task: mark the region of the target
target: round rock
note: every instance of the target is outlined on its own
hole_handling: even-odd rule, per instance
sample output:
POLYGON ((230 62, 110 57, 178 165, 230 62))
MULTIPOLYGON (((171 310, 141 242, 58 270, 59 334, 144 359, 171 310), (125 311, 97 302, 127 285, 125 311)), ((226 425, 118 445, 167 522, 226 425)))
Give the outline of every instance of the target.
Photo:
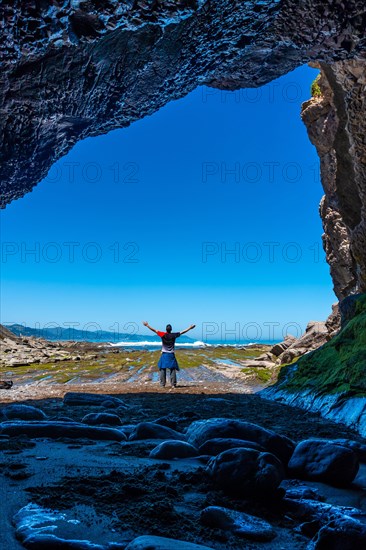
POLYGON ((150 458, 153 458, 169 460, 179 458, 188 458, 197 456, 199 454, 197 449, 188 443, 183 441, 171 440, 170 442, 169 440, 161 443, 150 452, 150 458))
POLYGON ((172 440, 185 440, 185 436, 182 434, 168 427, 157 424, 153 422, 144 422, 137 424, 129 437, 129 440, 157 439, 172 440))
POLYGON ((241 448, 235 448, 223 452, 209 462, 206 467, 207 471, 211 475, 215 485, 226 493, 234 496, 260 498, 274 493, 284 478, 284 469, 280 460, 270 453, 262 453, 253 449, 241 448))
POLYGON ((52 439, 63 438, 101 440, 126 441, 126 435, 121 431, 115 428, 109 427, 90 426, 80 423, 75 422, 43 421, 35 421, 29 422, 25 421, 19 422, 8 421, 0 424, 0 434, 7 435, 11 437, 22 435, 32 438, 50 438, 52 439))
POLYGON ((3 410, 4 416, 9 420, 43 420, 47 418, 46 414, 40 409, 32 406, 20 404, 13 404, 6 406, 3 410))
POLYGON ((358 457, 360 462, 366 463, 366 445, 358 441, 347 439, 333 439, 335 440, 330 440, 329 443, 333 443, 336 445, 340 445, 351 449, 356 453, 358 457))
POLYGON ((296 447, 292 457, 288 465, 289 474, 297 478, 324 482, 332 485, 339 486, 350 484, 356 476, 359 468, 359 462, 357 454, 352 449, 320 439, 311 439, 300 442, 296 447))
POLYGON ((210 439, 223 438, 232 438, 251 441, 259 445, 269 452, 276 455, 286 466, 295 448, 294 443, 288 438, 254 424, 233 419, 219 418, 214 418, 206 420, 193 422, 189 427, 186 433, 187 441, 198 448, 210 439))
POLYGON ((120 399, 114 396, 111 396, 100 394, 84 393, 74 392, 69 392, 64 395, 63 402, 65 405, 80 406, 104 406, 103 404, 107 401, 111 403, 113 402, 116 407, 122 407, 127 408, 126 404, 120 399))

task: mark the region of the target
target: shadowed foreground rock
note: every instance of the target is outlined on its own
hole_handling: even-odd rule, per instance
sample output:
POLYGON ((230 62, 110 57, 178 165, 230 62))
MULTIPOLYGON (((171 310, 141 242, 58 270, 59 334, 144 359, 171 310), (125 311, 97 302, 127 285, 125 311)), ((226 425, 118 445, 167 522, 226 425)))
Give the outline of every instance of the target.
POLYGON ((133 440, 156 439, 185 440, 185 436, 181 433, 174 430, 166 426, 164 426, 151 422, 142 422, 135 427, 130 436, 129 440, 133 441, 133 440))
POLYGON ((61 437, 66 438, 79 439, 104 440, 125 441, 126 437, 124 433, 116 429, 88 426, 74 422, 51 421, 37 422, 23 422, 25 421, 13 422, 9 422, 0 423, 0 434, 15 437, 21 435, 25 435, 31 438, 49 438, 56 439, 61 437))
POLYGON ((272 431, 251 423, 231 419, 219 418, 212 418, 207 420, 193 422, 188 429, 186 434, 188 442, 197 447, 201 447, 205 442, 211 439, 222 438, 232 438, 252 441, 275 455, 286 465, 294 450, 294 444, 289 438, 279 435, 272 431))
POLYGON ((284 469, 280 460, 270 453, 261 453, 253 449, 239 448, 235 448, 223 452, 216 457, 211 459, 207 466, 207 470, 211 476, 215 485, 229 495, 234 495, 240 497, 248 497, 256 499, 274 495, 281 482, 284 478, 284 469))
POLYGON ((126 407, 125 403, 120 399, 114 396, 99 394, 73 392, 69 392, 64 395, 63 402, 65 405, 78 406, 101 406, 107 402, 113 403, 117 407, 126 407))
POLYGON ((188 443, 183 441, 168 441, 163 442, 153 449, 150 453, 150 458, 167 459, 169 460, 177 458, 188 458, 197 456, 199 454, 197 449, 188 443))
POLYGON ((32 406, 21 404, 11 404, 0 410, 0 420, 2 416, 3 420, 45 420, 46 416, 44 412, 40 409, 32 406))
POLYGON ((122 422, 119 416, 115 414, 105 413, 89 413, 82 418, 82 423, 90 425, 102 425, 121 426, 122 422))
MULTIPOLYGON (((0 448, 6 458, 2 466, 2 483, 7 493, 7 506, 0 507, 0 521, 8 521, 8 528, 1 534, 4 548, 17 548, 17 540, 26 548, 37 550, 58 548, 74 550, 124 550, 128 548, 150 550, 241 549, 246 546, 258 550, 267 542, 272 550, 317 549, 337 550, 337 533, 346 549, 351 541, 363 549, 366 523, 364 496, 365 469, 363 465, 351 486, 333 489, 329 484, 332 480, 327 476, 301 482, 302 471, 290 471, 273 454, 243 447, 230 448, 211 459, 185 442, 169 439, 172 429, 160 422, 172 425, 203 438, 206 434, 203 423, 191 422, 189 412, 198 409, 212 419, 217 429, 240 428, 258 438, 290 444, 288 440, 264 428, 275 417, 286 431, 297 436, 298 449, 307 444, 306 434, 327 429, 329 439, 319 442, 323 453, 300 453, 300 457, 321 458, 315 466, 331 463, 337 452, 364 455, 366 446, 359 440, 336 439, 338 435, 346 436, 345 431, 316 417, 264 402, 254 396, 247 399, 229 394, 219 403, 225 413, 244 420, 214 419, 218 401, 210 395, 147 394, 124 394, 125 409, 118 429, 89 426, 77 421, 95 409, 94 401, 81 407, 78 400, 67 406, 68 421, 60 421, 66 410, 60 398, 46 399, 38 404, 50 421, 9 421, 1 423, 0 448), (132 433, 137 427, 147 436, 158 434, 166 439, 157 445, 152 439, 128 441, 123 433, 132 433), (257 417, 259 425, 249 424, 243 419, 257 417), (173 404, 176 416, 171 413, 173 404)), ((245 442, 223 437, 202 444, 213 445, 213 450, 245 442)), ((336 460, 334 475, 344 476, 348 469, 347 462, 336 460)))
POLYGON ((357 454, 351 449, 338 444, 333 444, 325 440, 306 440, 297 445, 289 463, 288 468, 290 475, 300 478, 321 481, 338 486, 350 484, 356 476, 359 469, 357 454))

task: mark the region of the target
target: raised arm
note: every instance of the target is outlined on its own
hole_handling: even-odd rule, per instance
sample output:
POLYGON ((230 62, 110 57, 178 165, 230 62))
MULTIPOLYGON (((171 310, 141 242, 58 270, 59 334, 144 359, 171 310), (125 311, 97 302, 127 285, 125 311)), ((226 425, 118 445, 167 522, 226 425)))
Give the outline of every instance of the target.
POLYGON ((144 321, 143 324, 145 326, 157 334, 158 331, 150 326, 148 323, 149 322, 144 321))
POLYGON ((196 325, 192 325, 194 324, 191 325, 186 329, 182 331, 180 331, 180 333, 181 335, 195 328, 196 325))

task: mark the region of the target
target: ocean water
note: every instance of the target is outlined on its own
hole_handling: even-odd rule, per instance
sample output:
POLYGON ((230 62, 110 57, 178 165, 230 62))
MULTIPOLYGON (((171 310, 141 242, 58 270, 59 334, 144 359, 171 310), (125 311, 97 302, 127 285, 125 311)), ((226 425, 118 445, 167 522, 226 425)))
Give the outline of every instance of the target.
MULTIPOLYGON (((205 342, 197 340, 187 343, 180 343, 176 340, 175 346, 176 348, 197 349, 217 347, 228 347, 239 348, 264 344, 273 345, 281 340, 265 341, 260 341, 256 342, 250 341, 240 341, 218 340, 205 342)), ((118 347, 132 349, 138 349, 155 350, 161 348, 161 339, 154 341, 138 341, 140 342, 123 341, 109 344, 113 347, 118 347)))

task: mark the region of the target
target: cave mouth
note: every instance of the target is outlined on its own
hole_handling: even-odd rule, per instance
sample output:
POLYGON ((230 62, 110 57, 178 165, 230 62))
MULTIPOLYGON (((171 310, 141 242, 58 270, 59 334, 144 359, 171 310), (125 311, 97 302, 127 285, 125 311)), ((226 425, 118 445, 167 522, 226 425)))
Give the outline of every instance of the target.
MULTIPOLYGON (((116 128, 124 128, 154 113, 174 99, 182 98, 203 84, 219 90, 236 90, 259 87, 309 62, 317 61, 322 70, 322 100, 318 109, 307 109, 307 129, 320 157, 322 180, 325 196, 320 208, 324 229, 324 244, 336 295, 339 300, 366 289, 364 201, 365 162, 364 149, 364 60, 365 8, 358 1, 347 3, 347 8, 317 0, 298 3, 290 1, 234 2, 226 0, 211 4, 201 0, 167 1, 158 2, 127 2, 122 6, 117 3, 71 2, 50 6, 48 1, 30 5, 22 3, 4 3, 3 33, 5 38, 0 44, 0 52, 5 61, 0 86, 2 101, 1 135, 2 145, 0 164, 1 208, 30 191, 47 175, 51 166, 81 140, 107 133, 116 128)), ((92 179, 90 168, 85 179, 92 179)))
POLYGON ((170 321, 176 331, 195 321, 224 343, 244 337, 243 329, 270 331, 272 345, 258 345, 259 332, 244 333, 256 346, 201 346, 186 354, 177 389, 159 388, 158 351, 135 354, 79 342, 76 346, 16 337, 0 325, 0 339, 16 357, 10 357, 6 375, 13 378, 0 383, 5 399, 23 403, 2 407, 1 446, 10 455, 3 477, 19 490, 8 492, 12 528, 3 532, 7 545, 260 548, 263 542, 278 541, 285 548, 338 546, 340 540, 365 542, 364 510, 343 506, 358 491, 357 504, 362 509, 363 471, 357 479, 359 464, 365 457, 363 441, 353 431, 366 436, 365 387, 366 297, 348 295, 366 290, 365 135, 365 3, 306 0, 304 2, 265 0, 260 2, 181 0, 95 2, 4 2, 5 18, 0 23, 5 39, 0 44, 7 62, 0 78, 0 137, 4 140, 0 159, 1 206, 8 205, 2 217, 5 322, 95 330, 141 330, 141 319, 161 329, 170 321), (312 74, 297 99, 292 70, 312 72, 302 64, 317 58, 322 72, 319 80, 312 86, 316 97, 307 102, 312 74), (344 325, 336 307, 320 332, 314 322, 300 339, 281 340, 315 315, 325 319, 334 297, 330 288, 329 266, 344 325), (203 375, 202 356, 210 356, 214 382, 203 375))
MULTIPOLYGON (((198 339, 281 340, 289 331, 299 337, 310 318, 326 319, 334 300, 321 243, 321 223, 317 211, 321 193, 318 160, 300 117, 301 103, 310 98, 310 86, 319 71, 305 66, 260 88, 225 91, 202 87, 130 127, 79 142, 67 156, 56 162, 44 180, 28 195, 8 207, 4 217, 4 232, 6 244, 7 266, 10 280, 14 271, 22 265, 25 278, 38 290, 37 273, 50 284, 47 299, 51 304, 58 287, 72 314, 59 302, 60 320, 46 311, 31 320, 32 324, 79 322, 79 328, 93 322, 105 329, 121 326, 119 311, 124 311, 122 326, 136 327, 138 321, 133 302, 137 303, 138 315, 144 316, 142 300, 152 312, 161 308, 161 294, 172 295, 174 304, 166 309, 167 316, 181 310, 186 322, 198 299, 204 312, 199 324, 210 327, 196 335, 198 339), (100 320, 95 315, 103 302, 111 305, 103 308, 110 312, 100 320), (84 309, 94 312, 81 321, 77 314, 84 309), (23 228, 16 226, 21 211, 23 228), (124 299, 117 295, 124 285, 124 299)), ((4 309, 3 320, 19 322, 13 307, 10 314, 4 309)), ((65 131, 76 122, 70 117, 62 123, 65 131)), ((20 319, 28 319, 25 307, 20 319)))

